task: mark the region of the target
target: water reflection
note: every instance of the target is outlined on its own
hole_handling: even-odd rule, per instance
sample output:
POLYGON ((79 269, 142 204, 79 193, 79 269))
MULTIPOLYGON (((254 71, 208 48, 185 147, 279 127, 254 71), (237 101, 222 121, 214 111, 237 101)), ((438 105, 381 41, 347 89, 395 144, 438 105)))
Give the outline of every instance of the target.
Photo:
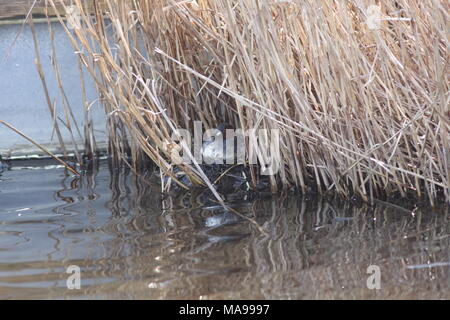
POLYGON ((153 299, 176 298, 184 299, 259 298, 450 298, 450 279, 449 252, 450 216, 447 210, 411 210, 381 203, 374 206, 352 204, 322 198, 306 199, 296 195, 261 196, 254 200, 234 203, 231 207, 239 213, 227 212, 212 203, 206 203, 201 191, 167 196, 159 193, 158 179, 150 173, 138 177, 125 169, 111 171, 105 163, 79 178, 66 175, 62 168, 53 167, 36 170, 15 170, 3 172, 0 184, 0 298, 140 298, 153 299), (66 289, 66 267, 77 264, 81 269, 81 290, 66 289), (381 290, 369 290, 366 285, 368 265, 378 265, 381 271, 381 290))

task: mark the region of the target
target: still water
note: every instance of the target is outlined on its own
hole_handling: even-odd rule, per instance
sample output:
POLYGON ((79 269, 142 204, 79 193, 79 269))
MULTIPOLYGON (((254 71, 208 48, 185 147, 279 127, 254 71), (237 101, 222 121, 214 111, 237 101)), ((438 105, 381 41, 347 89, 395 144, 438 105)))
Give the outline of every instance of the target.
POLYGON ((450 215, 447 209, 433 210, 414 209, 380 203, 374 206, 352 204, 317 198, 307 199, 298 195, 262 195, 250 201, 237 201, 231 205, 234 211, 227 212, 212 203, 206 203, 200 194, 161 195, 158 179, 150 174, 138 177, 127 170, 110 171, 106 162, 97 169, 80 177, 67 175, 64 169, 50 162, 36 161, 34 163, 16 162, 11 169, 0 174, 0 299, 59 299, 74 298, 91 299, 315 299, 346 298, 403 299, 450 298, 450 215), (67 268, 73 265, 80 267, 81 289, 67 289, 67 268), (378 270, 380 289, 368 289, 367 284, 376 285, 378 270))

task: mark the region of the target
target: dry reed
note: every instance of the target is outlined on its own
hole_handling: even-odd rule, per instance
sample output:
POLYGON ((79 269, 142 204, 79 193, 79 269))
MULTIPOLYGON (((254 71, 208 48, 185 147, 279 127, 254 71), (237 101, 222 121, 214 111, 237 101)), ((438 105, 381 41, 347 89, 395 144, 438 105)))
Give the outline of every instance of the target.
MULTIPOLYGON (((365 0, 334 1, 216 0, 179 1, 157 0, 96 1, 95 15, 88 14, 82 1, 76 0, 70 10, 73 29, 66 29, 80 61, 89 71, 97 86, 108 118, 111 152, 119 157, 129 151, 136 163, 144 156, 148 157, 176 182, 182 185, 170 160, 171 148, 175 144, 171 137, 174 128, 193 129, 193 120, 200 120, 208 129, 225 120, 242 129, 256 128, 279 129, 281 134, 280 151, 276 156, 281 168, 277 175, 271 177, 272 191, 295 185, 304 191, 312 187, 320 192, 336 192, 346 197, 357 194, 365 200, 395 194, 428 199, 433 205, 439 197, 449 203, 450 186, 448 46, 448 2, 428 0, 402 0, 377 2, 365 0), (367 22, 371 18, 370 4, 382 8, 378 28, 372 28, 367 22), (78 21, 73 12, 80 13, 78 21)), ((196 184, 210 183, 198 165, 182 164, 180 168, 196 184)), ((59 17, 64 26, 66 13, 60 12, 59 17)), ((256 179, 255 167, 252 167, 252 180, 256 179)), ((48 0, 54 9, 56 0, 48 0)))

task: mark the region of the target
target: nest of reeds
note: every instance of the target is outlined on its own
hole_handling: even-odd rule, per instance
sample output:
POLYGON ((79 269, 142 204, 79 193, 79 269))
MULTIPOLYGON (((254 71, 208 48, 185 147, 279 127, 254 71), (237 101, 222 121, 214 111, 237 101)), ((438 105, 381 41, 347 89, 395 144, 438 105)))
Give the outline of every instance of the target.
MULTIPOLYGON (((192 130, 194 121, 201 121, 207 129, 224 120, 243 130, 251 128, 278 129, 280 133, 279 151, 275 158, 281 165, 278 173, 268 178, 273 191, 294 186, 302 190, 313 188, 319 192, 334 192, 347 197, 358 195, 364 199, 395 194, 429 199, 432 204, 439 198, 448 202, 450 198, 449 140, 450 116, 449 108, 448 6, 443 2, 428 0, 404 0, 379 2, 350 0, 346 1, 207 0, 185 1, 153 0, 95 1, 95 15, 85 10, 83 1, 77 0, 58 15, 62 24, 71 24, 67 32, 79 58, 97 84, 108 119, 111 153, 119 158, 128 153, 137 164, 147 157, 182 187, 186 187, 175 173, 182 171, 193 185, 211 185, 211 180, 196 163, 175 165, 170 161, 171 148, 175 143, 172 133, 179 128, 192 130)), ((257 185, 257 175, 251 167, 249 180, 251 185, 257 185)))

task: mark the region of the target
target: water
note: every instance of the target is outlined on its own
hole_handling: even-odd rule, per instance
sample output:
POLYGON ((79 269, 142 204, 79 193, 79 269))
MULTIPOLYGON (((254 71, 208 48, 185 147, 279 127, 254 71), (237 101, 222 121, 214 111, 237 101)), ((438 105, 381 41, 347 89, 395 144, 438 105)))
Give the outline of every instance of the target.
POLYGON ((305 199, 299 196, 265 196, 253 201, 242 201, 232 206, 237 213, 225 211, 211 203, 205 204, 202 195, 185 193, 174 196, 161 196, 156 176, 137 177, 124 169, 111 174, 106 164, 101 164, 98 170, 79 178, 65 174, 64 169, 52 163, 39 161, 34 163, 20 163, 0 175, 0 298, 50 299, 54 298, 175 299, 238 299, 393 298, 450 298, 450 215, 447 210, 412 210, 381 203, 373 207, 316 199, 305 199), (81 289, 69 290, 65 284, 69 276, 65 271, 72 264, 81 269, 81 289), (367 268, 371 265, 378 267, 381 275, 380 290, 367 288, 367 268))

